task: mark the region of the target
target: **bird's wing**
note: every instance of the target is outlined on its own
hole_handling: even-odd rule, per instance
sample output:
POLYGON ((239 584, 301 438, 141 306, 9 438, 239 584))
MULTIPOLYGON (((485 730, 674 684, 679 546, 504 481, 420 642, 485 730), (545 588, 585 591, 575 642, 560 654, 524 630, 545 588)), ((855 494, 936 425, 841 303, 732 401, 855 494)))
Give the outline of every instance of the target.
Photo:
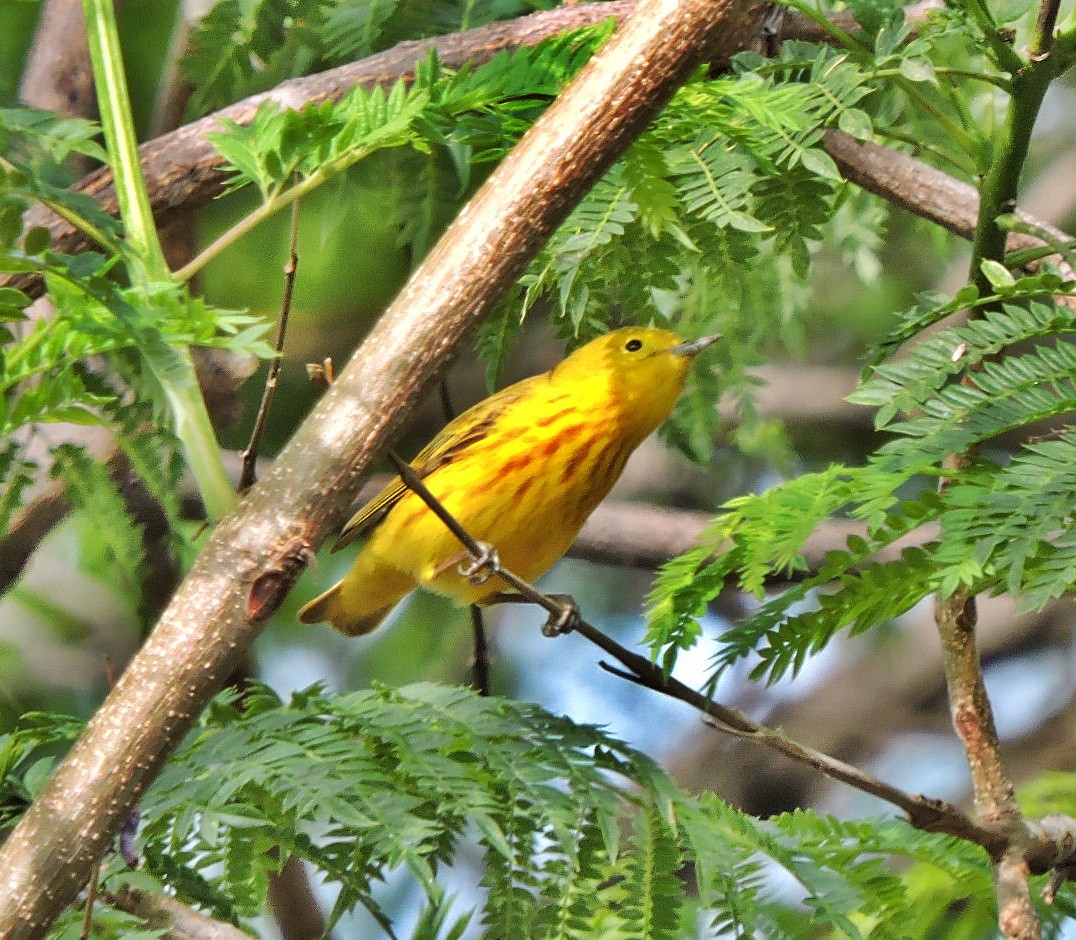
MULTIPOLYGON (((475 444, 487 437, 500 415, 523 395, 532 378, 508 387, 480 402, 454 419, 411 461, 412 466, 421 478, 427 477, 441 467, 451 463, 475 444)), ((333 553, 364 536, 374 529, 409 490, 403 480, 397 477, 348 521, 332 548, 333 553)))

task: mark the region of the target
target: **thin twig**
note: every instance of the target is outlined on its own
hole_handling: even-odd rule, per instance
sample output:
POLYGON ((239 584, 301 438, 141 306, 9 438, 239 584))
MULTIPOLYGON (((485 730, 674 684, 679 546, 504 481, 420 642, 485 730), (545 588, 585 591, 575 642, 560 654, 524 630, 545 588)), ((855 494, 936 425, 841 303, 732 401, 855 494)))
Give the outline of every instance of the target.
POLYGON ((477 605, 470 605, 473 642, 472 669, 472 678, 474 686, 479 695, 488 697, 491 693, 491 682, 492 664, 487 632, 481 608, 477 605))
POLYGON ((1038 12, 1030 49, 1031 57, 1038 58, 1048 56, 1054 44, 1054 33, 1060 5, 1060 0, 1043 0, 1038 12))
POLYGON ((127 886, 114 893, 107 893, 103 896, 115 908, 132 914, 142 919, 147 928, 160 930, 171 940, 249 940, 249 935, 230 924, 212 918, 184 904, 175 897, 127 886))
MULTIPOLYGON (((475 689, 481 696, 489 696, 491 692, 491 681, 492 665, 486 625, 481 607, 471 604, 470 609, 470 618, 472 629, 472 681, 475 689)), ((440 400, 444 420, 447 425, 456 417, 456 411, 451 396, 447 377, 442 377, 438 387, 440 400)))
POLYGON ((298 262, 297 242, 300 200, 295 200, 291 207, 289 243, 289 256, 284 268, 284 287, 275 348, 276 355, 270 362, 261 400, 247 448, 242 452, 242 469, 237 491, 243 493, 256 482, 256 463, 261 440, 267 421, 269 409, 278 383, 289 316, 292 302, 298 262))
POLYGON ((94 912, 98 890, 98 882, 100 874, 100 859, 92 866, 87 886, 87 895, 84 916, 78 940, 88 940, 92 930, 94 912))
POLYGON ((446 424, 452 421, 456 417, 456 412, 451 397, 449 386, 446 378, 442 378, 439 384, 439 396, 444 420, 446 424))
MULTIPOLYGON (((625 666, 632 681, 690 705, 709 717, 720 730, 773 749, 798 762, 805 763, 830 777, 883 800, 901 809, 915 828, 957 836, 982 846, 995 858, 1008 848, 1006 833, 978 824, 948 802, 906 792, 840 760, 813 749, 753 720, 739 710, 719 704, 664 672, 650 660, 626 648, 580 617, 572 604, 544 593, 500 565, 494 549, 475 540, 433 495, 411 467, 394 455, 389 454, 403 481, 455 535, 471 555, 475 566, 483 566, 513 588, 521 598, 541 606, 559 623, 570 623, 570 627, 625 666)), ((517 600, 510 595, 503 600, 517 600)))

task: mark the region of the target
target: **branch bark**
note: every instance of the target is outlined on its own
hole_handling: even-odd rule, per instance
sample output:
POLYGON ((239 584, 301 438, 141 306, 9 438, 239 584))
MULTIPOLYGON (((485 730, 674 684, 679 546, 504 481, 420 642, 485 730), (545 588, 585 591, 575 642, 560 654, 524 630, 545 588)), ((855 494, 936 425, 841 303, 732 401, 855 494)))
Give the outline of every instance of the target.
POLYGON ((107 900, 117 908, 142 918, 148 928, 164 930, 165 940, 250 940, 250 936, 232 925, 211 918, 184 904, 172 897, 129 887, 117 893, 107 896, 107 900))
POLYGON ((387 444, 410 408, 468 334, 512 283, 541 243, 660 108, 699 61, 727 55, 738 32, 760 12, 752 0, 646 0, 620 28, 494 172, 423 263, 275 463, 265 480, 220 524, 153 633, 0 851, 0 935, 18 940, 42 936, 55 916, 71 901, 141 795, 303 569, 312 550, 341 523, 348 499, 375 453, 387 444))
MULTIPOLYGON (((974 237, 978 219, 980 202, 978 192, 974 187, 901 152, 870 142, 859 142, 843 131, 831 129, 824 132, 823 147, 834 160, 844 178, 904 209, 939 225, 955 235, 969 240, 974 237)), ((1044 241, 1023 233, 1011 232, 1006 239, 1006 252, 1043 247, 1044 241)), ((1062 243, 1071 242, 1071 236, 1058 228, 1018 208, 1015 212, 1024 220, 1043 230, 1062 243)), ((1052 255, 1027 265, 1030 270, 1036 270, 1046 259, 1057 265, 1067 278, 1076 279, 1076 273, 1063 257, 1052 255)), ((1076 298, 1059 296, 1058 301, 1076 309, 1076 298)))

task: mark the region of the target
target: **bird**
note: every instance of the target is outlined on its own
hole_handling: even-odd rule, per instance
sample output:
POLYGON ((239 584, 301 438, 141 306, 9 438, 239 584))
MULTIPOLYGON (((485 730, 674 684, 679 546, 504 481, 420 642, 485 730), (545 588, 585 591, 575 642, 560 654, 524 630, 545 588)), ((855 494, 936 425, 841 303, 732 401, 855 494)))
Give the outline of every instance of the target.
MULTIPOLYGON (((501 566, 532 583, 564 555, 588 517, 617 481, 631 453, 669 416, 684 387, 691 363, 699 352, 721 337, 710 335, 688 342, 672 331, 651 327, 626 327, 603 334, 580 347, 547 372, 524 379, 487 397, 449 422, 410 464, 427 488, 471 536, 495 549, 501 566)), ((333 548, 334 552, 360 539, 365 539, 348 574, 298 612, 302 623, 328 622, 345 635, 358 636, 375 630, 403 597, 420 587, 445 595, 461 605, 490 603, 509 586, 495 575, 479 583, 460 568, 471 556, 422 499, 397 477, 348 521, 333 548)))

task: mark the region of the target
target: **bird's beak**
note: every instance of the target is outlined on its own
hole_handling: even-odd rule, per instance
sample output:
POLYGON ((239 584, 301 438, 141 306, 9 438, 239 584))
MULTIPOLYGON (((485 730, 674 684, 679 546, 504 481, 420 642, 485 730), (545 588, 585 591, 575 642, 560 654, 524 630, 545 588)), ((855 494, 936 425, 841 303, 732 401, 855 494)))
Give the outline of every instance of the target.
POLYGON ((695 340, 687 341, 681 343, 671 349, 670 352, 675 355, 693 358, 701 351, 723 337, 721 334, 708 335, 695 340))

